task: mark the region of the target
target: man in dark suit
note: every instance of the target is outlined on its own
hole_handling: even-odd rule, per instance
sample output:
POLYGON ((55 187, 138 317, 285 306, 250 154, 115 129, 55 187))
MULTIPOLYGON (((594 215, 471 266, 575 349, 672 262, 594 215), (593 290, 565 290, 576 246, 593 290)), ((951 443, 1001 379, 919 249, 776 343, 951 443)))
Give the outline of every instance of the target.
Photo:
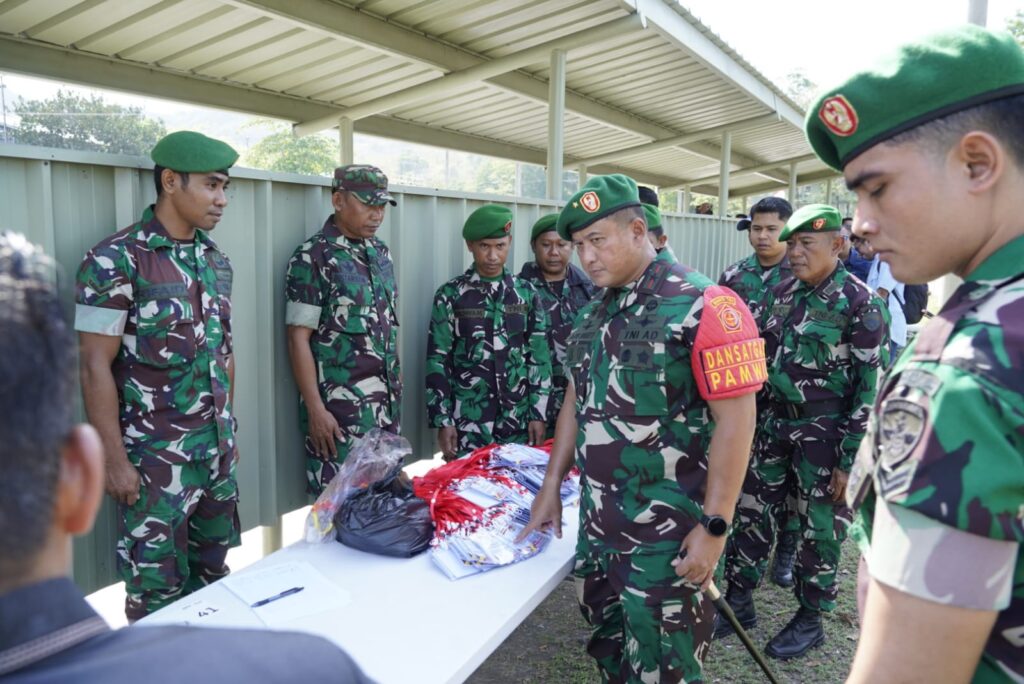
POLYGON ((92 610, 69 577, 73 537, 90 531, 101 500, 104 480, 102 445, 94 427, 73 423, 72 402, 75 343, 58 301, 54 263, 20 234, 4 233, 0 235, 0 445, 0 589, 0 678, 7 684, 54 682, 248 682, 308 681, 316 677, 361 684, 369 681, 350 657, 325 640, 301 634, 251 630, 226 630, 185 627, 135 627, 114 631, 92 610))

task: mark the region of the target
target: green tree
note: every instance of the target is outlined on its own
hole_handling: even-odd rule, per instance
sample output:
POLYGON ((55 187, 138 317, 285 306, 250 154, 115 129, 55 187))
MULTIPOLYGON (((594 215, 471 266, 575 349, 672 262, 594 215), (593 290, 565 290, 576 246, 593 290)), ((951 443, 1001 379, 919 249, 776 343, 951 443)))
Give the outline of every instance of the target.
POLYGON ((1006 28, 1023 47, 1024 45, 1024 10, 1018 10, 1014 17, 1007 20, 1006 28))
POLYGON ((784 86, 784 90, 788 96, 803 108, 805 109, 810 105, 813 100, 818 87, 815 83, 808 78, 802 69, 797 69, 786 76, 786 81, 784 86))
POLYGON ((160 138, 167 134, 162 120, 147 118, 140 107, 127 107, 106 102, 101 95, 82 96, 60 89, 54 98, 39 100, 18 99, 13 108, 21 119, 15 137, 17 142, 30 145, 131 155, 146 155, 160 138))
POLYGON ((488 159, 478 168, 475 191, 484 193, 506 195, 513 195, 515 191, 515 163, 511 161, 498 159, 488 159))
POLYGON ((271 126, 277 130, 257 142, 245 155, 243 164, 250 167, 272 171, 287 172, 306 175, 330 176, 338 163, 336 146, 331 140, 321 135, 311 135, 297 138, 287 125, 266 120, 257 120, 250 125, 271 126))

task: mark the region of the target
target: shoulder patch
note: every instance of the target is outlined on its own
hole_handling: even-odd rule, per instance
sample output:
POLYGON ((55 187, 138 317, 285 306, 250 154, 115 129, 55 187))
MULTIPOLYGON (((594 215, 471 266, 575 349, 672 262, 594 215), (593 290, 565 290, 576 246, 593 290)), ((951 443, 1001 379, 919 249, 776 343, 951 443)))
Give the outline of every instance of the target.
POLYGON ((899 467, 908 457, 923 435, 926 426, 927 410, 922 406, 906 399, 894 398, 883 401, 879 421, 879 441, 881 461, 883 467, 889 470, 899 467))
POLYGON ((942 383, 941 379, 929 370, 918 368, 908 368, 903 371, 900 376, 900 384, 907 387, 919 389, 928 395, 933 396, 940 387, 942 383))
POLYGON ((881 313, 877 307, 872 306, 864 315, 862 318, 863 323, 866 329, 871 332, 874 332, 880 329, 884 323, 884 320, 881 313))
POLYGON ((705 289, 703 296, 703 308, 691 358, 691 364, 700 395, 705 400, 723 399, 751 393, 759 389, 767 378, 767 371, 764 339, 760 337, 750 311, 731 289, 714 285, 705 289))

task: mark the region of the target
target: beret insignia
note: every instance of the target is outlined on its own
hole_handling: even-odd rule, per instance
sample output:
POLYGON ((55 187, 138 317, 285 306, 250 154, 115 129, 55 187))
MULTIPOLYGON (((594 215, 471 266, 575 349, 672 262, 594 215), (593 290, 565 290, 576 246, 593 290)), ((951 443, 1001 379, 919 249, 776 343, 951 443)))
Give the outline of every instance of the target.
POLYGON ((847 99, 841 95, 835 95, 822 103, 818 113, 819 117, 828 129, 836 135, 842 137, 852 136, 856 131, 859 123, 856 111, 847 99))
POLYGON ((579 197, 579 202, 584 210, 589 213, 596 213, 600 208, 601 204, 598 196, 594 191, 590 191, 579 197))

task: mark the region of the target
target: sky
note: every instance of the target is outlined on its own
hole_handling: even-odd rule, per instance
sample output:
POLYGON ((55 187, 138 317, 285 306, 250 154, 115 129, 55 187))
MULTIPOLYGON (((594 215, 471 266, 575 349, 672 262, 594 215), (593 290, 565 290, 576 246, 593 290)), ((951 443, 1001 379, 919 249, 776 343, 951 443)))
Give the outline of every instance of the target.
MULTIPOLYGON (((784 87, 786 75, 799 70, 820 87, 839 80, 882 52, 917 35, 964 23, 967 17, 969 0, 856 0, 847 3, 814 0, 680 0, 682 4, 764 75, 784 87)), ((264 127, 247 125, 252 116, 208 109, 175 102, 108 91, 99 91, 109 101, 125 105, 141 106, 147 114, 163 119, 169 130, 189 128, 217 135, 246 149, 270 131, 264 127)), ((6 111, 10 124, 18 121, 9 111, 14 98, 39 99, 52 97, 61 86, 87 93, 85 88, 3 72, 0 68, 0 78, 5 86, 6 111)), ((1007 19, 1024 8, 1024 0, 987 0, 988 27, 1004 29, 1007 19)))
MULTIPOLYGON (((826 86, 841 79, 890 49, 919 35, 966 23, 968 14, 969 0, 855 0, 848 2, 812 0, 680 0, 685 7, 764 75, 782 85, 787 74, 801 69, 815 84, 826 86)), ((1024 0, 987 0, 987 26, 992 29, 1004 29, 1007 20, 1024 8, 1024 0)))

